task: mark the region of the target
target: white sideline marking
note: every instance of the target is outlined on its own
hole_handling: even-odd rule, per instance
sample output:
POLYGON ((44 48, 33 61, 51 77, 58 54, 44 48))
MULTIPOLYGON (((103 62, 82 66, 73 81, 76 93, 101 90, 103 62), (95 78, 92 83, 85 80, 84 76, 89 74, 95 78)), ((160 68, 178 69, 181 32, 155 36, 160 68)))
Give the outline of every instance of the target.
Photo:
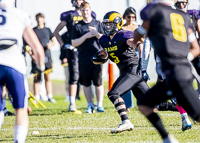
MULTIPOLYGON (((89 129, 94 130, 110 130, 114 128, 101 128, 85 127, 70 127, 68 128, 29 128, 29 130, 85 130, 89 129)), ((153 127, 148 127, 150 128, 144 127, 135 127, 134 130, 139 130, 143 129, 148 130, 155 130, 155 128, 153 127)), ((178 127, 173 126, 175 127, 167 127, 167 129, 180 130, 181 130, 181 126, 176 126, 178 127)), ((14 129, 1 129, 1 131, 9 131, 14 129)), ((199 131, 200 127, 199 126, 197 127, 192 127, 193 130, 196 129, 194 130, 198 129, 199 131)))

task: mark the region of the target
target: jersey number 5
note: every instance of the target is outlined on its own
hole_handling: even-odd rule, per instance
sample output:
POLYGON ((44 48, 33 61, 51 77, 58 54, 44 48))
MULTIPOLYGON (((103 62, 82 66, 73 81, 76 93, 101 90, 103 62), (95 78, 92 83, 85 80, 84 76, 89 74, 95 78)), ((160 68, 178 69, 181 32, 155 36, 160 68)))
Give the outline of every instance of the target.
POLYGON ((6 17, 2 15, 0 15, 0 25, 4 25, 6 22, 6 17))
POLYGON ((120 62, 118 57, 113 54, 115 53, 110 53, 110 56, 114 59, 114 63, 118 64, 120 62))
POLYGON ((184 26, 185 22, 184 24, 184 20, 182 16, 178 14, 174 13, 171 13, 170 16, 173 33, 173 37, 178 41, 185 42, 187 41, 187 35, 186 30, 184 26))

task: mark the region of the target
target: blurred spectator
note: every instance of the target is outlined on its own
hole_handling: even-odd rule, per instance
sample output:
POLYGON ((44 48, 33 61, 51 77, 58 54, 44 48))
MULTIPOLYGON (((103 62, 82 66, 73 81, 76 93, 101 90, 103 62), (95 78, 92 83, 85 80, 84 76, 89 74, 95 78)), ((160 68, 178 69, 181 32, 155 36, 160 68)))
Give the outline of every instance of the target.
MULTIPOLYGON (((50 74, 52 71, 52 60, 51 55, 50 48, 55 45, 55 39, 53 34, 49 28, 45 27, 45 22, 44 15, 41 13, 39 13, 36 15, 37 27, 33 28, 33 29, 37 36, 40 42, 44 49, 45 53, 45 69, 44 73, 45 85, 47 93, 47 97, 42 97, 45 101, 47 100, 53 103, 56 103, 56 101, 53 97, 52 88, 52 84, 50 76, 50 74), (48 96, 48 100, 47 98, 48 96)), ((33 85, 35 97, 38 99, 40 99, 39 91, 40 87, 40 80, 37 79, 40 79, 36 73, 37 68, 36 66, 36 62, 34 56, 32 56, 32 69, 31 71, 34 75, 34 83, 33 85)))
POLYGON ((72 44, 73 46, 78 48, 79 54, 79 65, 80 79, 80 83, 83 85, 84 93, 86 97, 88 103, 88 107, 85 112, 86 113, 90 113, 90 114, 94 112, 94 104, 92 98, 92 94, 91 85, 92 81, 95 87, 95 88, 97 99, 97 111, 100 112, 105 112, 102 104, 103 104, 104 89, 102 83, 102 66, 100 65, 94 65, 91 60, 91 59, 96 52, 100 49, 100 47, 98 43, 98 39, 102 36, 103 30, 100 21, 98 21, 92 18, 91 13, 92 13, 91 8, 89 3, 85 2, 84 1, 81 5, 81 10, 83 18, 83 20, 78 23, 73 27, 72 32, 72 44))
MULTIPOLYGON (((80 6, 83 1, 84 0, 73 0, 71 1, 76 10, 72 10, 62 13, 60 19, 61 21, 57 27, 54 32, 54 34, 58 41, 61 47, 61 53, 60 57, 62 65, 66 65, 67 61, 68 62, 68 66, 65 66, 66 84, 66 89, 68 85, 67 82, 68 79, 69 81, 69 100, 70 102, 69 107, 69 111, 73 111, 72 112, 77 110, 75 102, 75 98, 78 90, 77 89, 77 84, 79 79, 78 60, 78 53, 77 49, 73 49, 75 48, 71 45, 71 32, 74 25, 83 19, 80 9, 80 6), (62 35, 62 38, 59 34, 59 32, 65 27, 65 25, 68 31, 62 35), (69 74, 69 79, 68 77, 69 74)), ((95 18, 97 18, 96 17, 95 13, 92 13, 92 17, 95 18)), ((68 94, 67 92, 66 95, 68 94)))
MULTIPOLYGON (((132 7, 130 7, 126 9, 123 15, 123 17, 126 21, 126 22, 123 27, 124 30, 133 31, 134 31, 138 28, 138 24, 136 22, 136 10, 132 7)), ((123 96, 122 97, 124 100, 125 104, 127 108, 127 111, 130 111, 130 107, 131 109, 134 105, 132 96, 132 92, 130 91, 123 96)), ((141 49, 143 46, 143 44, 140 44, 141 49)), ((142 57, 141 55, 140 57, 142 57)))

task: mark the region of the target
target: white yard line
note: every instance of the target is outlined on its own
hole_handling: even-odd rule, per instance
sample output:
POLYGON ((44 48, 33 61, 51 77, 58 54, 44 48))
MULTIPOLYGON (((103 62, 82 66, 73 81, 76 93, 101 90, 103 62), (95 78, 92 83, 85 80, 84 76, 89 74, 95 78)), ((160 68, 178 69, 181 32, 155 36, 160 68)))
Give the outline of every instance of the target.
MULTIPOLYGON (((70 127, 68 128, 29 128, 29 130, 89 130, 87 129, 92 130, 110 130, 114 128, 102 128, 86 127, 70 127)), ((139 130, 143 129, 148 130, 155 130, 155 128, 153 127, 148 128, 146 127, 135 127, 134 130, 139 130)), ((169 127, 166 129, 181 130, 181 127, 177 127, 173 126, 175 127, 169 127)), ((200 126, 196 127, 192 127, 192 130, 199 130, 200 128, 200 126)), ((9 131, 14 129, 8 129, 4 128, 6 129, 1 129, 1 131, 9 131)))

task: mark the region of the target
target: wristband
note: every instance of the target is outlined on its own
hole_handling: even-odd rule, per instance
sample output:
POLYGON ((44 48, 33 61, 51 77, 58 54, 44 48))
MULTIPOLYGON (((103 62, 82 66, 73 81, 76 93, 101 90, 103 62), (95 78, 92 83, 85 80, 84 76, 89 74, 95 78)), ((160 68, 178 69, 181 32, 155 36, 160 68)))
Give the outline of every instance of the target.
POLYGON ((146 35, 147 34, 147 30, 145 29, 141 26, 136 30, 142 35, 146 35))
POLYGON ((192 61, 194 58, 194 56, 190 51, 187 56, 188 61, 192 61))

